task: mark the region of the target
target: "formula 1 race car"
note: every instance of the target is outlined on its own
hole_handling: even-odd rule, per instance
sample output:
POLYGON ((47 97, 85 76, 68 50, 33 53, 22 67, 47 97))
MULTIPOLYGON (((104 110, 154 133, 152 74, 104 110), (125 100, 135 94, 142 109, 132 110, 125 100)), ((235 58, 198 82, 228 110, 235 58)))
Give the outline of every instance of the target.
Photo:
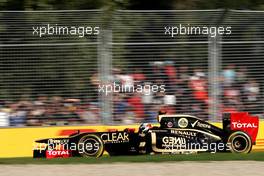
POLYGON ((222 152, 245 153, 249 153, 255 144, 258 131, 259 123, 258 117, 252 116, 245 112, 239 113, 227 113, 223 115, 223 126, 220 128, 212 124, 190 115, 168 115, 165 113, 159 113, 158 118, 159 126, 153 126, 150 124, 141 124, 137 132, 133 129, 128 128, 122 131, 103 132, 83 133, 77 132, 66 138, 54 138, 37 140, 38 147, 33 150, 33 157, 37 158, 40 157, 50 158, 63 157, 79 156, 88 157, 99 157, 106 151, 110 155, 131 155, 153 153, 166 153, 170 154, 185 153, 212 152, 222 152))

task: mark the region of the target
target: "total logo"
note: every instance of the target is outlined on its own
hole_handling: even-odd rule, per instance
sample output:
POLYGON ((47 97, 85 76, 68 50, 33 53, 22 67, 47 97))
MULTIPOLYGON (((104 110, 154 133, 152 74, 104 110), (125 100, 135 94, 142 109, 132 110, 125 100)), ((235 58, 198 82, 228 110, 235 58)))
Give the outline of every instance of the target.
POLYGON ((258 126, 254 123, 244 123, 236 122, 232 122, 233 129, 234 128, 258 128, 258 126))
POLYGON ((67 150, 47 150, 47 156, 69 156, 69 151, 67 150))

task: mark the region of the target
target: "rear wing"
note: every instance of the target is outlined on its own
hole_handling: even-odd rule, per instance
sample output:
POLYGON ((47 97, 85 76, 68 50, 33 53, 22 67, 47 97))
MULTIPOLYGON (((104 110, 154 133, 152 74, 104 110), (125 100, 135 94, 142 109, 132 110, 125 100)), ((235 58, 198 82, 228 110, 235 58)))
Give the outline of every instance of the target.
POLYGON ((258 116, 252 116, 247 112, 239 112, 235 113, 225 113, 223 117, 223 129, 226 131, 242 131, 247 133, 251 138, 253 144, 255 144, 258 132, 259 126, 259 120, 258 116))

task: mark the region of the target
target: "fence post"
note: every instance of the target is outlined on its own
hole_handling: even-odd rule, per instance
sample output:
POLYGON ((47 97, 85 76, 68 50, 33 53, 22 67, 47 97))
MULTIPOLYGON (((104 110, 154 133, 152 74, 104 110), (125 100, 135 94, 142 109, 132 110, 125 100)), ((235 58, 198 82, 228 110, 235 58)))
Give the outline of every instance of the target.
MULTIPOLYGON (((101 85, 107 85, 111 84, 111 78, 112 58, 111 44, 112 42, 112 31, 110 30, 101 30, 98 38, 99 42, 98 47, 98 72, 100 77, 101 85)), ((112 114, 112 93, 98 92, 100 106, 101 108, 101 113, 102 123, 105 124, 109 124, 113 123, 112 114)))
POLYGON ((208 86, 209 92, 209 120, 212 121, 216 121, 220 120, 219 118, 221 115, 220 108, 220 101, 221 87, 219 82, 221 69, 221 41, 221 37, 222 36, 218 35, 215 37, 210 37, 209 35, 208 50, 208 77, 208 81, 209 88, 208 86))

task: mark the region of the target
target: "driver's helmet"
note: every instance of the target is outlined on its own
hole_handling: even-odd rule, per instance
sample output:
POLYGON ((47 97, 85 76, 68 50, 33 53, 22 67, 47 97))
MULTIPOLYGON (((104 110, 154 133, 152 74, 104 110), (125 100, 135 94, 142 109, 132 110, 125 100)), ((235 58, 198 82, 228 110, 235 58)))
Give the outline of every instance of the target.
POLYGON ((151 127, 153 126, 149 123, 142 123, 139 128, 139 133, 147 133, 149 129, 153 128, 151 127))

